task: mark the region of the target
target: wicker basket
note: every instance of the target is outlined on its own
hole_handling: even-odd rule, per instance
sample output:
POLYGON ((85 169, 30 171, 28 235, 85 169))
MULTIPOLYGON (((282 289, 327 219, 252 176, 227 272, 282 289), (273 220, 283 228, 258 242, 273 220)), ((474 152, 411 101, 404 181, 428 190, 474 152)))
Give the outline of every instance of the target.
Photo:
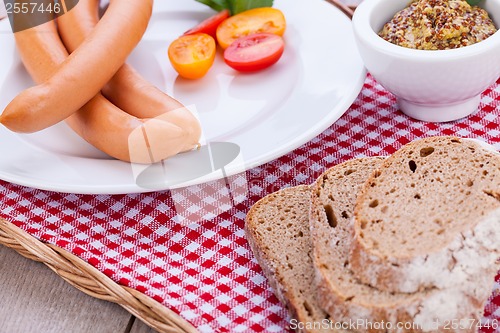
POLYGON ((133 315, 158 331, 164 333, 197 333, 198 331, 191 325, 175 313, 149 297, 133 289, 118 284, 86 262, 65 250, 56 246, 42 242, 7 221, 0 219, 0 244, 10 247, 25 257, 43 263, 66 281, 78 289, 93 297, 119 304, 133 315))

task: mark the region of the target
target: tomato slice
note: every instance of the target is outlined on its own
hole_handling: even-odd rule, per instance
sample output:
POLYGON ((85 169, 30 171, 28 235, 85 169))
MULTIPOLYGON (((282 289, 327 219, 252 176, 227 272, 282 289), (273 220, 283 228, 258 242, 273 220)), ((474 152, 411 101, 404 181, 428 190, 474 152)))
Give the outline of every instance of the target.
POLYGON ((284 51, 284 43, 283 38, 277 35, 266 33, 260 33, 242 37, 231 44, 224 52, 224 59, 227 64, 234 69, 243 72, 252 72, 264 69, 276 63, 281 57, 284 51))
POLYGON ((242 12, 236 15, 230 17, 221 23, 217 29, 216 36, 219 44, 224 50, 236 40, 241 37, 256 33, 271 33, 281 36, 284 34, 286 27, 286 21, 282 12, 276 8, 268 7, 261 8, 257 8, 242 12))
POLYGON ((208 18, 200 23, 196 26, 189 30, 184 33, 184 35, 189 35, 199 33, 204 33, 210 35, 214 38, 216 38, 216 31, 218 26, 226 19, 230 16, 230 12, 226 9, 208 18))
POLYGON ((208 71, 213 64, 215 58, 216 48, 216 44, 214 38, 207 34, 201 33, 182 36, 172 42, 169 47, 168 54, 170 61, 173 67, 179 74, 181 76, 188 79, 197 79, 203 77, 208 71))

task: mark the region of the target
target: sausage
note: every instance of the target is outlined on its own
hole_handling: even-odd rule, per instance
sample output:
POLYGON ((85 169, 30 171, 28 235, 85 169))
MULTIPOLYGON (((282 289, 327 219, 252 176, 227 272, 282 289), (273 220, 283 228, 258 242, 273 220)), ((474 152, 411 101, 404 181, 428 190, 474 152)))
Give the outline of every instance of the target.
POLYGON ((12 131, 27 133, 38 131, 44 129, 65 119, 79 109, 98 93, 123 64, 128 56, 141 39, 147 27, 152 11, 153 0, 112 0, 106 12, 93 31, 77 50, 67 57, 50 78, 37 86, 27 89, 17 96, 6 108, 0 117, 0 122, 12 131))
MULTIPOLYGON (((145 79, 130 65, 124 64, 104 87, 102 91, 103 95, 120 108, 131 115, 141 118, 160 118, 178 126, 188 132, 187 150, 191 149, 199 140, 201 133, 201 128, 196 118, 178 101, 164 93, 145 79)), ((99 21, 99 0, 80 0, 78 4, 70 11, 57 19, 58 31, 68 52, 74 52, 94 30, 99 21)))
MULTIPOLYGON (((166 121, 154 119, 141 119, 127 114, 98 93, 86 104, 79 110, 67 119, 67 123, 75 132, 92 145, 113 157, 124 161, 147 164, 158 162, 180 152, 186 146, 187 133, 179 127, 166 121)), ((67 58, 68 54, 58 34, 54 20, 34 28, 15 33, 15 38, 18 51, 26 68, 36 83, 40 84, 59 72, 59 68, 67 58)))

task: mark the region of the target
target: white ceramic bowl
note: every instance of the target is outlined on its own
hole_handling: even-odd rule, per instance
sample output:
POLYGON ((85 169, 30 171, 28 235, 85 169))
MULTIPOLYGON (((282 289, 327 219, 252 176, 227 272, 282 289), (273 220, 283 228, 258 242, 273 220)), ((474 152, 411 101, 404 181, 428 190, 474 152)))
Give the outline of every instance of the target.
MULTIPOLYGON (((450 50, 416 50, 395 45, 379 37, 378 33, 387 22, 399 11, 409 4, 406 0, 365 0, 356 10, 353 19, 354 33, 361 56, 367 69, 379 83, 396 96, 400 109, 409 116, 420 120, 436 122, 452 121, 469 115, 477 110, 481 93, 496 81, 500 74, 500 31, 485 40, 469 46, 450 50)), ((500 28, 500 0, 483 0, 480 6, 486 9, 496 26, 500 28)))

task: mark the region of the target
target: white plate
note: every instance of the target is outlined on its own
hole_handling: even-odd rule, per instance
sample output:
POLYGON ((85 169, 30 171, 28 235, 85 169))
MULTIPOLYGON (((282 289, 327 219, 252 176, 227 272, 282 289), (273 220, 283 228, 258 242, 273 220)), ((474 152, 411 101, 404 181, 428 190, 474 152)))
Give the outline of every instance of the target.
MULTIPOLYGON (((185 31, 213 13, 209 8, 193 0, 163 0, 155 2, 154 14, 143 40, 130 57, 130 62, 148 79, 196 111, 202 125, 204 143, 211 143, 211 150, 206 147, 199 151, 182 154, 149 168, 113 160, 84 142, 62 123, 37 134, 19 135, 0 127, 0 179, 36 188, 73 193, 111 194, 141 192, 177 188, 217 179, 249 169, 279 157, 307 142, 327 128, 347 110, 361 89, 365 76, 365 70, 354 43, 350 20, 333 6, 321 0, 300 1, 276 0, 274 5, 285 13, 288 25, 285 35, 286 49, 282 59, 272 67, 256 74, 239 74, 224 64, 219 53, 210 72, 202 79, 194 81, 179 79, 168 61, 167 50, 169 43, 185 31), (214 165, 214 154, 218 159, 214 165)), ((7 19, 0 22, 0 111, 18 93, 33 84, 19 59, 7 19)))

